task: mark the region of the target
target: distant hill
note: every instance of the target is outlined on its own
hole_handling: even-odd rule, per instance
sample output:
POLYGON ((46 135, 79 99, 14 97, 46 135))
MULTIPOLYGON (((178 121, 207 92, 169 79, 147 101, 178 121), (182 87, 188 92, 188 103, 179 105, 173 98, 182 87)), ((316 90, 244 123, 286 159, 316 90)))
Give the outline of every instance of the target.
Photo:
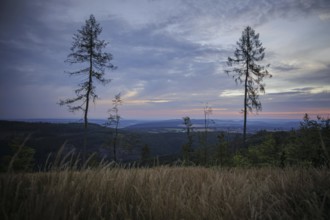
MULTIPOLYGON (((27 135, 32 134, 26 145, 35 149, 36 151, 35 159, 38 164, 42 164, 50 153, 56 153, 65 142, 67 152, 73 149, 77 152, 82 152, 84 144, 84 132, 83 123, 75 120, 59 119, 43 120, 33 119, 35 120, 17 121, 0 121, 0 157, 4 155, 10 154, 10 143, 16 138, 24 139, 27 135)), ((141 149, 145 146, 149 147, 151 157, 156 157, 170 156, 176 158, 181 154, 182 147, 187 141, 184 124, 179 118, 172 120, 150 121, 128 120, 123 120, 120 132, 120 146, 118 149, 118 158, 122 161, 136 161, 140 159, 141 155, 141 149)), ((89 124, 87 151, 90 153, 97 152, 100 158, 105 157, 112 159, 111 141, 114 129, 104 126, 104 120, 90 120, 98 123, 89 124)), ((248 132, 251 134, 261 130, 276 131, 286 131, 299 127, 299 121, 291 120, 250 120, 248 123, 248 132)), ((210 127, 209 140, 211 144, 215 144, 217 140, 217 136, 220 131, 226 131, 227 137, 234 138, 238 138, 234 135, 241 135, 243 120, 214 120, 210 127)), ((193 148, 197 148, 200 144, 200 132, 203 131, 204 120, 198 119, 192 119, 193 127, 193 148)))
MULTIPOLYGON (((83 120, 81 119, 65 119, 57 118, 59 119, 49 118, 43 118, 37 119, 39 118, 36 118, 32 119, 20 119, 10 120, 13 121, 21 122, 40 123, 46 123, 59 124, 78 123, 78 124, 83 123, 83 120)), ((122 128, 140 123, 142 123, 146 121, 144 120, 136 120, 124 119, 122 120, 121 120, 119 125, 121 129, 122 128)), ((104 125, 106 124, 107 120, 103 119, 89 119, 89 123, 93 124, 104 125)))
MULTIPOLYGON (((288 131, 299 127, 299 120, 266 119, 264 120, 250 120, 247 122, 248 126, 248 132, 253 133, 261 130, 276 131, 288 131)), ((184 126, 183 121, 178 119, 169 120, 146 122, 137 122, 132 125, 124 127, 126 131, 127 130, 132 130, 155 131, 159 130, 159 132, 171 131, 184 131, 184 126)), ((243 120, 217 120, 211 120, 209 127, 211 130, 218 131, 224 131, 235 132, 240 133, 242 130, 243 120)), ((204 126, 204 119, 192 119, 193 128, 196 130, 201 130, 204 126)))
MULTIPOLYGON (((182 119, 159 120, 146 120, 122 119, 119 125, 121 129, 136 131, 148 131, 157 132, 155 131, 163 132, 170 131, 179 132, 184 130, 184 125, 182 119)), ((276 131, 287 131, 298 128, 300 124, 300 120, 288 119, 252 119, 247 121, 247 126, 248 132, 253 133, 261 130, 276 131)), ((210 129, 216 131, 226 131, 239 133, 242 132, 243 120, 233 120, 215 119, 211 120, 210 129)), ((16 121, 26 122, 41 123, 64 124, 72 123, 77 124, 84 122, 78 119, 21 119, 16 121)), ((193 127, 196 130, 201 130, 204 126, 204 119, 192 119, 193 127)), ((89 122, 93 124, 104 126, 107 120, 101 119, 90 119, 89 122)))

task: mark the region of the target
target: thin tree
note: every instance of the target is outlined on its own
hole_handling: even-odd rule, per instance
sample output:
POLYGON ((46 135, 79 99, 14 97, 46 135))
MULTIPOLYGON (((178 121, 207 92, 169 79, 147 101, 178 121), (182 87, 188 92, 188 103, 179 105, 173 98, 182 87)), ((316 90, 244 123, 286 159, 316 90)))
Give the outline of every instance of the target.
POLYGON ((191 131, 192 133, 192 127, 193 125, 191 121, 190 117, 186 116, 187 117, 183 117, 183 124, 185 125, 186 129, 187 139, 187 143, 183 145, 183 157, 184 161, 189 161, 189 155, 192 150, 192 145, 193 139, 192 141, 192 136, 191 131))
POLYGON ((252 113, 254 109, 257 112, 262 110, 262 106, 259 97, 259 92, 265 93, 265 85, 263 82, 263 77, 272 77, 265 68, 270 66, 269 65, 263 66, 256 63, 263 60, 265 56, 265 49, 259 39, 259 34, 256 34, 254 30, 251 27, 247 26, 242 33, 241 37, 237 43, 237 47, 234 54, 234 57, 228 57, 227 65, 232 68, 225 70, 227 74, 233 73, 233 77, 236 83, 244 84, 244 110, 243 108, 244 117, 243 138, 244 146, 246 146, 246 127, 247 115, 248 111, 252 113))
POLYGON ((118 140, 118 131, 121 117, 119 114, 119 107, 122 103, 121 95, 120 93, 116 95, 115 94, 115 99, 112 100, 113 107, 107 112, 109 112, 108 123, 107 123, 108 125, 113 127, 114 129, 114 133, 112 142, 113 146, 113 150, 114 160, 116 163, 117 159, 116 152, 118 140))
POLYGON ((102 29, 92 14, 90 17, 76 34, 74 34, 72 47, 71 48, 71 52, 68 56, 66 62, 73 64, 78 64, 81 66, 86 63, 86 66, 79 70, 72 72, 67 72, 72 76, 83 76, 84 81, 79 84, 79 88, 75 90, 76 97, 64 100, 60 100, 59 105, 67 105, 71 112, 79 111, 83 111, 84 117, 84 128, 87 129, 88 123, 88 116, 90 101, 95 102, 98 97, 95 91, 96 87, 94 82, 98 82, 105 85, 112 80, 104 78, 105 73, 105 69, 115 69, 116 67, 109 62, 113 59, 112 54, 102 51, 109 43, 99 39, 102 29))
POLYGON ((214 121, 210 120, 210 116, 212 113, 212 108, 207 102, 203 108, 204 118, 204 135, 203 142, 204 140, 203 146, 204 144, 203 155, 204 162, 205 164, 207 163, 208 151, 207 153, 208 143, 208 132, 210 124, 211 123, 214 121))
POLYGON ((228 162, 227 161, 229 156, 228 147, 228 142, 225 138, 225 132, 220 132, 217 136, 218 141, 217 144, 217 148, 215 156, 216 162, 221 166, 228 162))
POLYGON ((140 159, 142 163, 146 164, 147 160, 148 161, 150 157, 150 149, 148 145, 146 144, 142 147, 141 152, 141 159, 140 159))

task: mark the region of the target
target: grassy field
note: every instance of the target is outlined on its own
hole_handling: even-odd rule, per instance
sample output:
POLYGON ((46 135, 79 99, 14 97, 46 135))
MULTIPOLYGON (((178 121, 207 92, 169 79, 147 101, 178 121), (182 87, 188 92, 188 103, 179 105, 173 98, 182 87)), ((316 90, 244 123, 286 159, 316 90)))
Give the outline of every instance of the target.
POLYGON ((330 219, 330 170, 323 170, 292 168, 284 169, 270 168, 250 169, 232 168, 228 169, 193 167, 175 167, 133 168, 129 169, 104 167, 96 169, 88 169, 81 171, 74 171, 70 170, 19 174, 9 173, 0 175, 1 219, 43 219, 47 220, 64 219, 194 219, 330 219))

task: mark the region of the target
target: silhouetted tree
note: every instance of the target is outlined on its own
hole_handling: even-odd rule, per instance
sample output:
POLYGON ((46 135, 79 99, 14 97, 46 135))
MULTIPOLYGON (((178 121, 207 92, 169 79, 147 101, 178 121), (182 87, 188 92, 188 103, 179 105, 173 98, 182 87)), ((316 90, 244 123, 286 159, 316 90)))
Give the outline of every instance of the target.
POLYGON ((35 149, 32 148, 25 145, 30 136, 29 136, 24 140, 19 137, 14 138, 9 144, 9 145, 11 149, 11 155, 6 155, 1 158, 1 162, 0 166, 3 171, 7 170, 8 171, 30 171, 32 170, 34 165, 34 161, 35 149))
POLYGON ((148 145, 146 144, 142 147, 141 152, 141 161, 142 163, 146 163, 150 158, 150 149, 148 145))
POLYGON ((310 160, 314 166, 318 167, 323 165, 330 166, 330 155, 329 157, 330 151, 329 147, 330 139, 330 118, 322 118, 321 116, 317 116, 317 120, 312 120, 308 114, 305 114, 303 120, 300 124, 300 130, 299 128, 300 135, 299 139, 300 145, 300 152, 304 152, 303 157, 306 160, 310 160))
POLYGON ((251 163, 255 165, 259 164, 260 165, 266 165, 279 166, 281 162, 281 155, 283 151, 282 151, 281 147, 277 145, 276 141, 272 133, 270 133, 265 136, 263 141, 259 144, 251 147, 248 150, 248 155, 251 163))
POLYGON ((106 68, 111 69, 115 69, 114 65, 109 62, 113 59, 112 54, 102 51, 109 44, 98 38, 102 31, 102 29, 92 14, 89 19, 85 21, 85 25, 74 35, 73 40, 74 40, 71 48, 71 52, 66 61, 71 64, 80 64, 78 65, 87 64, 84 68, 73 72, 69 72, 70 75, 76 75, 83 76, 84 81, 79 84, 79 88, 75 90, 76 97, 64 100, 60 100, 60 105, 67 105, 70 111, 74 112, 82 110, 84 114, 84 127, 87 128, 88 124, 88 116, 89 106, 91 99, 94 103, 98 97, 95 92, 95 82, 99 82, 104 85, 110 82, 112 80, 104 78, 106 68), (79 103, 76 105, 71 105, 74 103, 79 103))
MULTIPOLYGON (((234 58, 228 57, 227 65, 233 68, 226 70, 226 74, 232 73, 236 83, 244 83, 244 111, 243 109, 244 117, 243 140, 245 146, 246 138, 246 129, 247 111, 253 112, 253 108, 257 112, 262 110, 262 106, 259 100, 259 92, 265 93, 265 85, 266 84, 262 83, 264 77, 271 77, 265 67, 256 63, 263 60, 265 55, 265 49, 259 39, 259 34, 256 34, 254 30, 251 27, 247 26, 242 33, 241 37, 237 43, 237 47, 234 54, 234 58)), ((268 64, 266 67, 270 66, 268 64)))
POLYGON ((207 163, 208 151, 208 131, 210 124, 212 121, 211 119, 210 121, 210 116, 212 113, 212 107, 209 106, 208 103, 206 103, 203 109, 204 117, 204 135, 203 142, 204 140, 203 146, 204 144, 203 155, 203 160, 205 165, 207 163))
POLYGON ((113 127, 114 129, 113 142, 112 140, 113 146, 114 161, 117 161, 116 152, 118 136, 118 130, 121 117, 119 114, 119 105, 123 104, 122 103, 121 96, 120 92, 119 94, 115 95, 115 99, 112 100, 113 108, 108 111, 110 115, 109 114, 108 121, 108 125, 113 127))
POLYGON ((190 117, 187 116, 183 118, 184 125, 186 126, 186 130, 187 138, 188 139, 186 144, 183 145, 183 157, 184 161, 189 161, 190 157, 189 159, 190 152, 192 151, 192 136, 191 132, 192 128, 192 123, 190 117))
POLYGON ((228 143, 225 139, 225 134, 224 132, 220 132, 217 136, 218 141, 216 147, 215 158, 216 162, 221 166, 223 166, 226 164, 228 164, 229 156, 228 143))

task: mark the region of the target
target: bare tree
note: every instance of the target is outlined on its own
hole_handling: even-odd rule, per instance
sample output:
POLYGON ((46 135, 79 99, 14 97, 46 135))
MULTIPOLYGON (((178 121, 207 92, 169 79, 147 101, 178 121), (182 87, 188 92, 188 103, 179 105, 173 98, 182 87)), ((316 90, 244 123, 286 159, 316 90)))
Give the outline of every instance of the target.
POLYGON ((246 145, 246 131, 247 111, 253 112, 253 108, 257 112, 262 110, 262 106, 259 97, 259 92, 265 93, 265 84, 261 82, 263 82, 263 77, 272 77, 265 68, 270 66, 269 64, 265 66, 259 65, 256 63, 263 60, 265 56, 265 49, 259 39, 259 34, 256 34, 254 30, 251 27, 247 26, 242 33, 241 37, 237 43, 237 47, 234 54, 234 58, 228 57, 227 65, 233 68, 226 70, 227 74, 233 73, 233 77, 236 83, 244 84, 244 111, 243 109, 244 116, 243 139, 244 145, 246 145))
POLYGON ((204 127, 203 148, 204 146, 203 153, 203 160, 205 165, 207 163, 208 151, 208 132, 210 125, 210 124, 214 121, 210 120, 210 116, 212 113, 212 108, 207 102, 203 108, 204 118, 204 127))
POLYGON ((95 102, 98 97, 95 91, 95 81, 105 85, 111 81, 110 79, 104 79, 105 69, 115 69, 116 67, 109 62, 113 59, 112 54, 102 51, 108 44, 108 43, 98 38, 102 31, 102 29, 92 14, 89 19, 85 21, 85 25, 74 35, 71 51, 66 61, 71 64, 80 64, 78 65, 87 64, 83 69, 68 73, 72 76, 85 76, 84 81, 79 84, 79 88, 75 90, 76 97, 64 100, 60 100, 59 105, 67 105, 71 112, 79 111, 83 111, 84 115, 84 127, 87 128, 88 124, 88 114, 90 101, 95 102))
POLYGON ((191 131, 192 133, 192 127, 193 125, 191 121, 190 117, 186 116, 187 117, 183 117, 183 123, 186 127, 187 141, 187 143, 183 145, 183 155, 184 161, 189 161, 190 157, 189 159, 190 152, 192 151, 192 145, 193 139, 192 141, 192 136, 191 131))
POLYGON ((204 116, 204 126, 205 138, 205 142, 207 142, 207 138, 208 130, 210 126, 210 124, 214 121, 210 120, 210 115, 211 115, 213 111, 211 105, 210 107, 208 103, 207 102, 203 108, 204 116))
POLYGON ((115 163, 117 161, 117 157, 116 153, 118 138, 118 131, 121 117, 119 114, 119 107, 122 103, 121 96, 120 92, 119 94, 115 95, 115 99, 112 100, 113 107, 108 111, 110 115, 109 116, 107 125, 114 127, 114 133, 112 142, 113 144, 113 151, 114 159, 115 163))

